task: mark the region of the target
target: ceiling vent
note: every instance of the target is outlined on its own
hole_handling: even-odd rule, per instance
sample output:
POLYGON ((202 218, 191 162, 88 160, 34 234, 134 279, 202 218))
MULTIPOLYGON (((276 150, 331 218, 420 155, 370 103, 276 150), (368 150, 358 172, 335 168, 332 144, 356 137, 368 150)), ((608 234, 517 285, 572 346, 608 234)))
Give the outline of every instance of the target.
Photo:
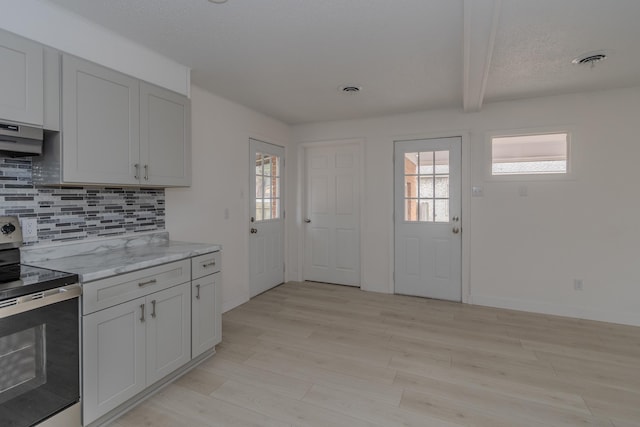
POLYGON ((589 65, 593 68, 595 64, 600 62, 604 60, 608 57, 607 52, 603 51, 597 51, 593 52, 590 52, 577 57, 572 60, 572 64, 583 65, 589 65))
POLYGON ((352 95, 359 93, 362 89, 362 87, 357 85, 347 85, 343 86, 339 86, 338 91, 345 94, 352 95))

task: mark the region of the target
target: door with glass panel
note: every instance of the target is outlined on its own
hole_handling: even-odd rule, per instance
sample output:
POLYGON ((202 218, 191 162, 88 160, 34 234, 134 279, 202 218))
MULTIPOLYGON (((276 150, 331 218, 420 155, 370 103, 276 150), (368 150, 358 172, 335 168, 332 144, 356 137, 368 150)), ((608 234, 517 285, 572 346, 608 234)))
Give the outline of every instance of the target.
POLYGON ((250 139, 250 212, 249 227, 250 297, 255 296, 284 282, 284 261, 283 188, 284 148, 272 144, 250 139))
POLYGON ((461 301, 461 203, 460 199, 461 185, 461 137, 422 140, 396 141, 394 150, 395 238, 395 293, 456 301, 461 301))

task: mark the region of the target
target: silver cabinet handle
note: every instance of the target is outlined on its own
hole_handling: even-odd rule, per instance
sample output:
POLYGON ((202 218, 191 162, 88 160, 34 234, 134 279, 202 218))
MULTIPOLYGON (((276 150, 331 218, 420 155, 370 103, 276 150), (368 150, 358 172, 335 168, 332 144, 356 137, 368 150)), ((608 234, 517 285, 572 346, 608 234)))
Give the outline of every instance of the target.
POLYGON ((145 173, 144 178, 145 180, 149 180, 149 167, 146 163, 144 166, 145 173))
POLYGON ((201 285, 199 284, 197 284, 196 287, 197 292, 196 295, 196 299, 200 300, 200 289, 201 285))
POLYGON ((311 223, 311 219, 307 218, 303 221, 306 223, 311 223))
POLYGON ((141 315, 140 320, 141 322, 145 322, 145 305, 144 303, 140 305, 141 311, 141 315))
POLYGON ((156 300, 153 300, 151 301, 152 307, 151 317, 154 318, 156 317, 156 300))
POLYGON ((202 268, 207 268, 213 266, 217 265, 216 264, 215 260, 214 260, 211 262, 202 264, 202 268))
POLYGON ((138 285, 140 287, 144 287, 144 286, 157 283, 157 280, 155 279, 151 279, 151 280, 144 282, 139 282, 138 285))
POLYGON ((139 176, 139 168, 140 166, 137 162, 135 165, 134 163, 135 171, 134 177, 137 181, 140 177, 139 176))

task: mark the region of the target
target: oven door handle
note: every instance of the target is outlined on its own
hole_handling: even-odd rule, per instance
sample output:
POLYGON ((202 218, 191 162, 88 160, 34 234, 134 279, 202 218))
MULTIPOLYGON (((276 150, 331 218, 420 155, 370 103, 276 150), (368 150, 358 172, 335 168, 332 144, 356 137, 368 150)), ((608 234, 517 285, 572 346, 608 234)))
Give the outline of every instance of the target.
POLYGON ((43 307, 55 303, 79 297, 82 293, 82 287, 78 284, 74 284, 66 286, 15 298, 0 302, 0 319, 43 307))

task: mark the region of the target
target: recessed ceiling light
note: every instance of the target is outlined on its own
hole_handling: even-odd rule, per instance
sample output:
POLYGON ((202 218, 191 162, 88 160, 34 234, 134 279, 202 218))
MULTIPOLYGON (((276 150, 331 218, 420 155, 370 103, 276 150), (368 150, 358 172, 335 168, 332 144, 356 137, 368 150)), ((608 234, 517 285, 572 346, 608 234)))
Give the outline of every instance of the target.
POLYGON ((358 93, 362 90, 362 86, 356 85, 346 85, 338 87, 338 91, 345 94, 353 95, 358 93))
POLYGON ((586 53, 575 58, 572 61, 573 64, 582 65, 589 65, 593 68, 595 64, 600 62, 604 60, 609 56, 610 52, 604 50, 595 51, 586 53))

